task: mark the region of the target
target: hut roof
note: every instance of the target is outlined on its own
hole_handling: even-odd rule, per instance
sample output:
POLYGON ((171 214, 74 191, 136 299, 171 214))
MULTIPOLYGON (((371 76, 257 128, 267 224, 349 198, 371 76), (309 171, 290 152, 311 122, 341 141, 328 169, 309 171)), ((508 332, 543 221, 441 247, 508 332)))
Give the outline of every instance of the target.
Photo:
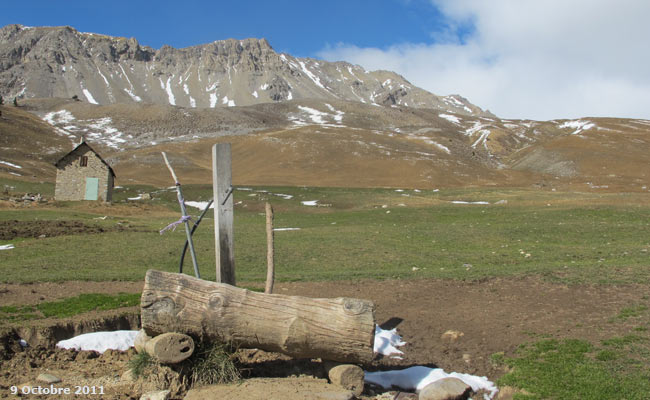
POLYGON ((81 149, 83 150, 82 147, 85 147, 94 153, 102 162, 102 163, 106 165, 113 177, 115 177, 116 176, 112 168, 89 144, 84 141, 83 141, 72 150, 59 159, 54 165, 58 168, 66 157, 76 152, 81 149))

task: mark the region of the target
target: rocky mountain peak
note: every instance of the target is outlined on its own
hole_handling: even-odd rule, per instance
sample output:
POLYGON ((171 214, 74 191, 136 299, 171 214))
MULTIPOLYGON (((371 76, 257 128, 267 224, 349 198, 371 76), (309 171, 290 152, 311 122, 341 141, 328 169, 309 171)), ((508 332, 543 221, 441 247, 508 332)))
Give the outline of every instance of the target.
POLYGON ((361 67, 342 62, 330 62, 276 53, 266 39, 228 39, 179 49, 166 45, 157 50, 139 44, 135 38, 114 37, 92 33, 81 33, 71 27, 27 27, 19 25, 8 25, 0 30, 0 83, 5 89, 5 97, 76 97, 97 104, 107 104, 137 102, 165 104, 187 107, 207 108, 248 105, 304 99, 345 100, 380 106, 404 106, 433 109, 471 115, 484 115, 484 111, 460 96, 437 96, 413 85, 398 74, 388 71, 367 71, 361 67))

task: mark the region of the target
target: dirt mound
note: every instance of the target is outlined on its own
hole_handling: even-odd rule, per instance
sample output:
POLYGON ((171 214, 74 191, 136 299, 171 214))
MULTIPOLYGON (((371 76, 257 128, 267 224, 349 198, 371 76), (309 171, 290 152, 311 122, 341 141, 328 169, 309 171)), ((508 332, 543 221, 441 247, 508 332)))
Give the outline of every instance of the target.
POLYGON ((104 227, 97 225, 88 225, 81 221, 71 220, 45 221, 46 220, 34 221, 5 220, 0 222, 0 240, 12 240, 16 238, 29 238, 50 237, 66 235, 89 234, 95 234, 116 231, 120 232, 129 230, 133 230, 133 228, 126 227, 119 225, 112 227, 104 227))

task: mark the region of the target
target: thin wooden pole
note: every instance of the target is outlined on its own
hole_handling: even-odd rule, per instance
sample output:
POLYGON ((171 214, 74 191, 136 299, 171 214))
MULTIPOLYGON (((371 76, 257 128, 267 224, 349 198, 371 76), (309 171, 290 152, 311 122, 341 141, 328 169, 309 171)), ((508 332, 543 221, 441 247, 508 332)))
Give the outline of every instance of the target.
POLYGON ((216 281, 220 283, 225 283, 235 286, 235 278, 234 247, 233 218, 233 207, 234 209, 233 197, 231 157, 231 147, 230 143, 219 143, 212 146, 213 193, 214 204, 215 236, 216 274, 216 281))
POLYGON ((177 178, 175 173, 168 160, 165 152, 162 152, 163 160, 164 158, 165 163, 170 171, 175 183, 177 191, 177 196, 184 222, 186 234, 194 269, 195 275, 198 279, 200 276, 196 255, 193 244, 191 231, 189 221, 186 217, 188 216, 185 205, 180 183, 177 178))
POLYGON ((273 209, 270 203, 268 201, 266 204, 266 223, 267 245, 267 274, 265 292, 267 294, 271 294, 273 290, 274 280, 274 240, 273 221, 274 217, 273 213, 273 209))

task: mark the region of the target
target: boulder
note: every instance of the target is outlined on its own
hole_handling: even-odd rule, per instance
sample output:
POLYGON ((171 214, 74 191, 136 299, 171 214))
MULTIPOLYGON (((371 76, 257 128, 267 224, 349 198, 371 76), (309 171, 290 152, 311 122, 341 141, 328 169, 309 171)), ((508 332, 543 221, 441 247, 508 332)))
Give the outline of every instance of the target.
POLYGON ((458 378, 448 377, 433 382, 424 387, 419 393, 418 400, 467 400, 472 391, 471 387, 458 378))
POLYGON ((331 383, 350 391, 354 393, 355 396, 360 396, 364 390, 365 374, 362 368, 356 365, 348 364, 340 364, 325 362, 325 368, 328 374, 329 379, 331 383))

